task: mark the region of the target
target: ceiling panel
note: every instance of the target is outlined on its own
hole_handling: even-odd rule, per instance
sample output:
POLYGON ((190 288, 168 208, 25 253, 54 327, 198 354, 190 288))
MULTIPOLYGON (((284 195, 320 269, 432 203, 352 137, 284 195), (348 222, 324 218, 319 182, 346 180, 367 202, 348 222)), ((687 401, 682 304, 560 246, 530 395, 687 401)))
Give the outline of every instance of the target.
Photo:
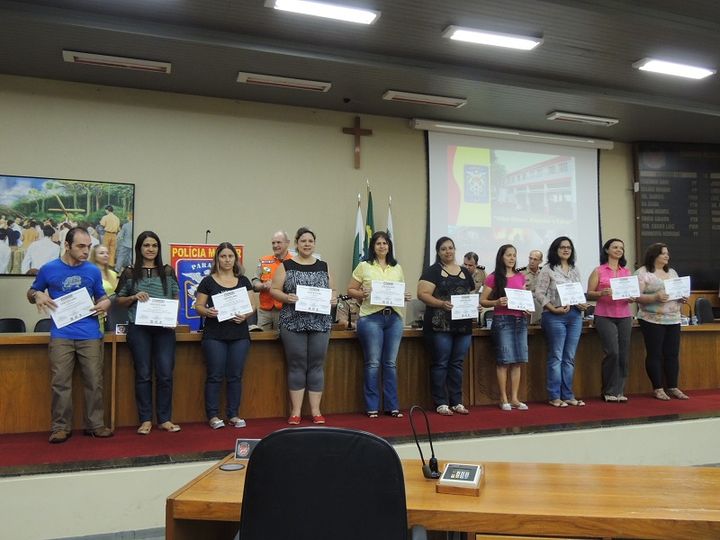
POLYGON ((655 140, 720 143, 720 84, 717 76, 703 81, 689 81, 638 72, 630 64, 647 55, 720 67, 720 2, 711 1, 523 0, 346 0, 350 4, 382 11, 379 22, 368 27, 279 12, 265 7, 263 0, 53 0, 16 2, 0 0, 0 17, 4 22, 0 40, 0 73, 346 111, 411 118, 417 117, 590 136, 620 141, 655 140), (542 33, 545 42, 535 51, 525 53, 461 44, 440 37, 444 28, 451 24, 514 32, 542 33), (162 75, 67 64, 61 58, 62 48, 172 62, 173 74, 162 75), (334 87, 326 94, 246 86, 235 82, 238 70, 330 81, 334 87), (385 102, 379 97, 388 89, 468 98, 467 106, 454 110, 385 102), (619 118, 621 122, 611 129, 550 123, 545 117, 552 109, 619 118))

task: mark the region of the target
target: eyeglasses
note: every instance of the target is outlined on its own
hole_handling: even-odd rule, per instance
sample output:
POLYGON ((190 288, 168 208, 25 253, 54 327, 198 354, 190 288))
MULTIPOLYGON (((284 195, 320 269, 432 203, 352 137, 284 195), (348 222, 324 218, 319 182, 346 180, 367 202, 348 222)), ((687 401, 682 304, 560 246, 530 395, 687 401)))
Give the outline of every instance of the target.
POLYGON ((572 247, 570 246, 559 246, 558 250, 572 250, 572 247))

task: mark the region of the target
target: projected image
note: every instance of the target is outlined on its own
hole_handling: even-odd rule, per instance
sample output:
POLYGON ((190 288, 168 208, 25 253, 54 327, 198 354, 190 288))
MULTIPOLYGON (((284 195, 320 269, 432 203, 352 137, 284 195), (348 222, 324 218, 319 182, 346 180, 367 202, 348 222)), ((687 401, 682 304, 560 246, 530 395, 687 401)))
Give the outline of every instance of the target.
POLYGON ((528 252, 533 249, 545 251, 554 238, 565 234, 574 239, 580 259, 583 250, 588 259, 587 272, 596 264, 598 233, 597 178, 596 152, 590 150, 543 144, 533 144, 430 133, 430 246, 440 236, 447 235, 454 238, 459 256, 468 251, 478 252, 481 264, 492 267, 497 248, 504 243, 513 243, 518 249, 518 264, 524 266, 528 252))

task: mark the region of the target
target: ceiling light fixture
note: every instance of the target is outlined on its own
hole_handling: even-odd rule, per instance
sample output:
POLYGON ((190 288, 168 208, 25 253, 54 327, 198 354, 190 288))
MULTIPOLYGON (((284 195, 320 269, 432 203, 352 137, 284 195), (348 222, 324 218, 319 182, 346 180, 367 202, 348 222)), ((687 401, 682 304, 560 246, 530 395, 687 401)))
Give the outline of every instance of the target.
POLYGON ((632 64, 632 66, 640 70, 694 79, 702 79, 715 74, 716 70, 655 59, 649 58, 645 58, 632 64))
POLYGON ((132 58, 113 56, 91 53, 67 50, 63 50, 62 55, 65 62, 104 67, 124 69, 139 71, 170 74, 171 72, 172 63, 132 58))
POLYGON ((413 119, 409 122, 411 128, 419 130, 434 131, 457 134, 484 136, 520 141, 535 142, 542 142, 550 144, 561 144, 569 146, 610 150, 614 147, 614 143, 608 140, 579 137, 557 134, 516 130, 489 126, 481 126, 466 124, 460 124, 424 119, 413 119))
POLYGON ((544 41, 541 37, 518 35, 480 30, 456 26, 448 26, 443 33, 443 37, 458 41, 463 41, 477 44, 501 47, 522 50, 532 50, 544 41))
POLYGON ((463 106, 467 103, 468 99, 433 95, 414 93, 391 90, 387 90, 382 97, 383 100, 417 104, 435 106, 440 106, 454 108, 459 108, 463 106))
POLYGON ((327 18, 349 22, 368 25, 376 22, 382 12, 377 11, 353 8, 329 3, 301 0, 266 0, 265 6, 284 11, 327 18))
POLYGON ((553 111, 546 116, 547 120, 556 121, 561 121, 571 123, 597 126, 604 127, 610 127, 619 123, 619 119, 581 114, 557 111, 553 111))
POLYGON ((320 92, 328 92, 332 86, 330 82, 307 80, 280 76, 243 72, 238 72, 237 82, 246 84, 267 86, 290 89, 320 92))

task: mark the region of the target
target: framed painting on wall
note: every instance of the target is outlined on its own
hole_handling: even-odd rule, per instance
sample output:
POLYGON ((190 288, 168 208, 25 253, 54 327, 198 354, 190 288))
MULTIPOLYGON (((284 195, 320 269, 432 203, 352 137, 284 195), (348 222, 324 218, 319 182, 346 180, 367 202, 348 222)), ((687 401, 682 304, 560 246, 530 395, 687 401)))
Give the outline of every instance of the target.
POLYGON ((64 250, 64 237, 70 228, 80 226, 86 228, 90 234, 93 246, 100 244, 107 246, 110 253, 109 265, 118 270, 132 263, 133 222, 135 191, 135 184, 22 176, 0 175, 0 276, 34 275, 43 264, 61 255, 64 250))

